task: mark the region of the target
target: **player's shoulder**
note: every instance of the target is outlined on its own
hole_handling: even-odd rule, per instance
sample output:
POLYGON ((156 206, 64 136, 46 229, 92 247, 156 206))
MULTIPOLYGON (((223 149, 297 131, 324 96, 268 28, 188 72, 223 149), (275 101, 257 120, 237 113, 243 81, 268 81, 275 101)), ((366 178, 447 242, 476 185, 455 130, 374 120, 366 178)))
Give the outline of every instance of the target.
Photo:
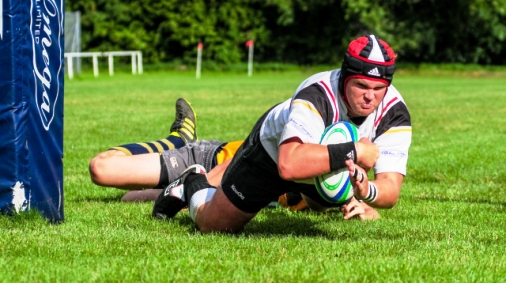
POLYGON ((388 113, 389 116, 393 115, 395 116, 400 115, 405 116, 409 119, 410 114, 407 106, 402 96, 398 90, 392 85, 390 85, 386 94, 382 102, 376 111, 380 116, 384 116, 388 113))
POLYGON ((392 85, 390 85, 381 105, 377 110, 377 114, 374 117, 373 122, 377 137, 387 132, 398 131, 396 132, 411 131, 411 119, 409 111, 405 102, 402 96, 396 88, 392 85))
POLYGON ((340 69, 336 69, 338 70, 333 70, 325 71, 313 74, 301 83, 298 87, 295 92, 296 93, 300 92, 303 89, 309 86, 316 84, 322 84, 327 85, 333 92, 337 87, 337 79, 340 72, 340 69), (335 83, 335 88, 334 86, 335 83))
POLYGON ((391 104, 394 103, 394 104, 399 103, 406 104, 401 94, 393 84, 391 84, 388 88, 388 90, 383 100, 384 101, 391 104))

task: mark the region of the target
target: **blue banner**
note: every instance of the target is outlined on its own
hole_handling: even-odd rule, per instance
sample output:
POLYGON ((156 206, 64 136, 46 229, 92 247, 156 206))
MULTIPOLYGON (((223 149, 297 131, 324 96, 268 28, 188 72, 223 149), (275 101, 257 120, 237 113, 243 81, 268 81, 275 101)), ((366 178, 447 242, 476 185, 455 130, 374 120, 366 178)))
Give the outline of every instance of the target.
POLYGON ((36 210, 53 222, 63 221, 63 90, 64 77, 63 73, 64 53, 63 27, 64 1, 46 0, 16 1, 0 0, 0 53, 0 161, 0 211, 7 213, 36 210))

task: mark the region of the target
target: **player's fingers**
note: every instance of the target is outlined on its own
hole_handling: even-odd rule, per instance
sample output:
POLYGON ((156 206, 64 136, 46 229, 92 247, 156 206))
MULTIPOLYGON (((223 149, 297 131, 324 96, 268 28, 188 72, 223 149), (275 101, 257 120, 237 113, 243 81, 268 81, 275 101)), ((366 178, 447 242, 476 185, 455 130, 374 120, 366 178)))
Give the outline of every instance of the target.
POLYGON ((352 175, 355 169, 355 165, 352 160, 347 160, 346 163, 346 167, 347 165, 350 176, 352 175))
POLYGON ((341 212, 346 215, 348 213, 356 207, 358 203, 355 199, 356 198, 351 198, 347 203, 342 205, 341 208, 341 212))
POLYGON ((354 218, 362 218, 364 214, 364 210, 358 207, 354 207, 350 212, 344 215, 344 219, 346 220, 354 218))
POLYGON ((349 211, 350 208, 348 204, 345 204, 341 206, 341 212, 345 215, 350 212, 349 211))
POLYGON ((354 208, 355 210, 357 206, 356 202, 350 202, 342 206, 342 211, 345 217, 346 220, 348 215, 353 212, 354 208))
POLYGON ((353 168, 355 163, 354 163, 352 159, 347 159, 345 162, 346 166, 349 166, 347 167, 351 170, 353 168))
POLYGON ((361 173, 355 166, 353 174, 353 178, 358 181, 360 182, 358 183, 363 183, 363 182, 365 179, 365 175, 362 171, 361 173))

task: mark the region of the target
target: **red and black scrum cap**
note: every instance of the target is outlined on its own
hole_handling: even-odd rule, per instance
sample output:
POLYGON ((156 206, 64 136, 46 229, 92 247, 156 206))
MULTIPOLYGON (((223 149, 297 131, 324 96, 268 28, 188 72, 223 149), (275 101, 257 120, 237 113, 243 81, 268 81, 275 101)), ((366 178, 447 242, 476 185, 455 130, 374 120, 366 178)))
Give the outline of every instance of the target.
POLYGON ((349 78, 354 77, 373 79, 383 81, 389 85, 391 84, 395 70, 395 54, 394 52, 387 43, 373 35, 369 35, 360 37, 350 43, 347 51, 344 56, 339 83, 339 90, 341 94, 344 94, 344 85, 349 78))

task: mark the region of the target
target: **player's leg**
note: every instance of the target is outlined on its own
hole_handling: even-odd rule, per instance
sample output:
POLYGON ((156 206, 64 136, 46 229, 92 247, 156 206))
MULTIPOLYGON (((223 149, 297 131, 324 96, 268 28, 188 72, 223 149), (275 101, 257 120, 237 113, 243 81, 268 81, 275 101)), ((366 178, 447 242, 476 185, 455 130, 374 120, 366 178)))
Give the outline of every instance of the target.
POLYGON ((262 209, 266 207, 271 201, 291 188, 300 186, 293 182, 282 180, 279 175, 276 163, 271 158, 259 141, 259 134, 254 130, 252 135, 237 152, 224 174, 219 188, 215 190, 213 197, 208 200, 203 198, 199 190, 192 196, 189 204, 190 214, 202 232, 238 232, 262 209))
MULTIPOLYGON (((208 183, 205 175, 194 174, 187 177, 182 187, 184 194, 181 200, 186 201, 189 208, 190 215, 202 232, 238 232, 262 209, 268 205, 271 201, 283 193, 285 188, 289 188, 296 183, 282 180, 279 176, 276 164, 270 157, 258 140, 259 132, 254 130, 252 140, 242 145, 227 168, 221 182, 221 188, 215 188, 208 183)), ((163 210, 164 204, 164 193, 155 202, 154 211, 163 210)), ((166 208, 172 210, 170 215, 174 216, 174 210, 166 208)), ((176 209, 179 205, 173 205, 176 209)))
POLYGON ((330 208, 336 208, 341 206, 343 204, 332 203, 328 202, 320 196, 315 187, 311 185, 311 187, 306 188, 299 191, 303 200, 306 204, 308 208, 314 211, 320 212, 324 212, 328 210, 330 208))
POLYGON ((163 189, 147 189, 143 190, 131 190, 127 192, 122 196, 121 201, 124 202, 141 202, 154 201, 159 196, 163 189))
POLYGON ((153 207, 152 216, 161 219, 172 218, 182 209, 188 205, 187 191, 192 190, 188 184, 186 184, 188 179, 192 179, 201 178, 198 180, 204 180, 204 184, 199 184, 199 186, 206 187, 210 186, 206 181, 206 170, 200 165, 196 164, 189 167, 175 180, 164 188, 155 201, 153 207))
POLYGON ((221 183, 222 178, 225 172, 231 161, 231 159, 228 159, 228 160, 214 167, 207 175, 208 182, 214 187, 218 187, 221 183))
POLYGON ((211 232, 224 232, 235 233, 239 231, 252 219, 256 216, 257 212, 245 212, 237 208, 228 198, 220 187, 218 187, 209 202, 206 202, 196 208, 190 207, 190 213, 193 217, 196 224, 201 231, 206 233, 211 232), (196 212, 192 211, 197 208, 196 212))
POLYGON ((284 194, 280 196, 279 197, 277 201, 282 207, 290 210, 291 211, 300 211, 308 209, 308 206, 306 202, 303 198, 300 192, 299 192, 293 191, 295 192, 289 192, 284 194))
MULTIPOLYGON (((168 183, 173 181, 182 173, 181 168, 186 168, 195 164, 202 164, 208 172, 208 181, 212 186, 217 187, 221 182, 222 177, 228 165, 243 141, 235 141, 224 143, 217 141, 210 140, 208 141, 200 141, 186 146, 176 151, 171 151, 172 154, 167 153, 168 158, 165 159, 171 161, 166 163, 166 167, 170 171, 168 174, 168 183), (178 164, 174 169, 173 164, 178 164)), ((147 189, 136 191, 133 190, 128 192, 122 197, 121 201, 151 201, 156 200, 161 191, 160 189, 147 189)))
POLYGON ((190 215, 202 232, 237 232, 257 214, 261 207, 255 212, 245 212, 237 208, 223 193, 222 189, 217 189, 208 183, 203 167, 199 165, 193 165, 184 172, 181 177, 166 187, 155 201, 153 209, 153 216, 162 219, 174 217, 183 207, 188 206, 190 211, 190 215))
POLYGON ((161 165, 159 153, 144 154, 128 156, 119 154, 108 153, 108 158, 94 158, 90 163, 90 175, 92 182, 100 186, 113 187, 130 190, 135 189, 149 188, 157 186, 160 180, 161 165))
POLYGON ((196 115, 191 106, 185 99, 179 98, 176 102, 176 116, 171 128, 171 132, 169 136, 163 139, 157 141, 127 144, 112 148, 95 156, 90 163, 89 169, 91 178, 94 183, 101 186, 116 187, 126 189, 139 189, 156 185, 159 177, 161 168, 160 163, 156 163, 154 156, 148 156, 136 157, 143 155, 158 155, 167 150, 183 147, 186 143, 195 141, 197 139, 196 128, 196 115), (147 165, 151 167, 141 167, 147 165))
MULTIPOLYGON (((216 161, 215 157, 217 152, 221 152, 223 148, 227 148, 227 143, 213 140, 202 140, 197 142, 191 143, 181 148, 177 149, 164 151, 162 155, 163 162, 161 166, 161 171, 160 180, 157 187, 160 188, 164 187, 176 180, 189 166, 196 164, 202 164, 206 171, 215 167, 216 161)), ((148 189, 140 191, 132 191, 128 192, 122 197, 122 201, 151 201, 156 199, 161 191, 155 188, 156 189, 148 189)), ((221 169, 217 170, 211 170, 210 179, 218 185, 222 174, 221 169)))
POLYGON ((176 115, 170 129, 170 134, 165 138, 158 140, 149 142, 133 143, 121 145, 113 148, 111 150, 119 151, 127 155, 134 155, 159 152, 158 153, 168 150, 180 148, 186 144, 197 141, 196 122, 196 115, 190 104, 184 98, 179 98, 176 102, 176 115))
POLYGON ((328 210, 330 208, 326 205, 323 205, 309 197, 304 194, 301 194, 302 197, 304 201, 311 210, 319 212, 324 212, 328 210))
POLYGON ((265 114, 256 124, 249 136, 239 148, 225 172, 221 182, 221 189, 217 189, 209 184, 205 175, 201 174, 192 174, 188 176, 181 187, 182 193, 173 198, 173 190, 168 193, 161 193, 154 205, 153 215, 159 217, 160 211, 168 210, 167 217, 173 217, 181 206, 177 200, 187 203, 191 217, 202 232, 239 232, 256 214, 273 200, 283 193, 284 189, 295 183, 282 180, 279 175, 277 166, 263 147, 260 141, 260 130, 265 114))

